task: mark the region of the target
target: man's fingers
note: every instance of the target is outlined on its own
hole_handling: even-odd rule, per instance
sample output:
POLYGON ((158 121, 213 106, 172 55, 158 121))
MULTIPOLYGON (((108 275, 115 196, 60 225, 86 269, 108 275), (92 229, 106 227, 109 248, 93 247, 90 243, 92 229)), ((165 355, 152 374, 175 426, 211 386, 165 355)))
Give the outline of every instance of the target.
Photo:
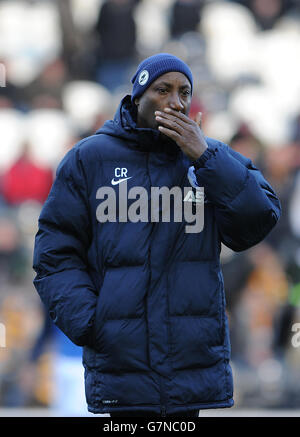
POLYGON ((173 118, 177 120, 180 124, 189 124, 193 122, 189 117, 182 113, 178 111, 173 110, 170 108, 165 108, 163 112, 158 111, 154 114, 158 115, 173 119, 173 118))
POLYGON ((174 130, 179 133, 182 133, 183 128, 177 120, 173 118, 166 117, 156 116, 156 121, 161 124, 165 127, 169 128, 172 130, 174 130))
POLYGON ((163 126, 160 126, 158 127, 159 131, 160 131, 172 139, 176 142, 180 137, 180 134, 173 130, 167 128, 163 126))

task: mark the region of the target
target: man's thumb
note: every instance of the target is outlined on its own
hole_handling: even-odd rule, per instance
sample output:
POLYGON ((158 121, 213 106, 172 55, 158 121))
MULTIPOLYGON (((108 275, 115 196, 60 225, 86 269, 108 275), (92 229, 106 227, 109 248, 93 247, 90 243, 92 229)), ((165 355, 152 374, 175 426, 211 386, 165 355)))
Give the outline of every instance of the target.
POLYGON ((202 121, 202 112, 198 112, 196 116, 196 120, 195 120, 196 122, 199 126, 201 129, 202 121))

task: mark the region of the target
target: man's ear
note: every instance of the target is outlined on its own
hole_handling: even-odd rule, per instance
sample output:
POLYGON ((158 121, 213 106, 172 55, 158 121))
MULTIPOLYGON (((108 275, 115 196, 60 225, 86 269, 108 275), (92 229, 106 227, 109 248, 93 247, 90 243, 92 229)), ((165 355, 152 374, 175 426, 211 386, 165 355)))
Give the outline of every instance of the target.
POLYGON ((135 105, 138 106, 139 104, 139 98, 135 98, 134 101, 135 105))

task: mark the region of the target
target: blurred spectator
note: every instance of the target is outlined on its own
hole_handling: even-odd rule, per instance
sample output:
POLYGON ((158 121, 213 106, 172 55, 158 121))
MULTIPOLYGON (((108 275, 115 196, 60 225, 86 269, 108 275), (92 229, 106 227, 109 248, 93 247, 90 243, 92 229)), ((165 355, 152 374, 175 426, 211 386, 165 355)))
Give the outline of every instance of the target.
POLYGON ((204 0, 176 0, 173 4, 170 11, 170 34, 171 38, 177 38, 188 32, 195 32, 198 30, 198 26, 200 22, 201 12, 203 6, 204 0))
MULTIPOLYGON (((76 4, 69 0, 62 1, 57 1, 56 4, 60 19, 62 46, 61 56, 64 61, 72 79, 75 80, 81 79, 86 80, 90 80, 93 74, 95 67, 95 43, 91 34, 82 31, 74 22, 74 7, 76 10, 76 4)), ((93 8, 93 3, 88 6, 93 8)))
POLYGON ((90 414, 87 412, 83 380, 82 353, 81 348, 75 345, 55 326, 43 306, 42 313, 44 318, 43 325, 32 347, 27 360, 27 364, 21 374, 21 383, 27 403, 34 402, 37 397, 38 389, 34 375, 38 373, 40 365, 44 357, 50 356, 49 365, 52 383, 47 402, 48 406, 61 415, 66 416, 85 416, 90 414))
POLYGON ((280 258, 273 248, 267 244, 261 244, 252 249, 249 255, 251 258, 254 268, 247 281, 243 298, 247 305, 248 313, 248 317, 249 341, 247 349, 247 359, 250 364, 256 366, 260 364, 264 360, 273 356, 273 328, 275 317, 280 308, 284 305, 288 297, 288 279, 280 258))
POLYGON ((250 9, 254 17, 259 28, 264 31, 272 29, 279 19, 288 11, 295 5, 293 0, 237 0, 236 2, 244 5, 250 9))
POLYGON ((97 73, 97 81, 113 92, 118 86, 126 83, 136 56, 136 26, 134 18, 134 9, 139 0, 106 0, 100 10, 95 30, 99 38, 99 53, 97 73))
POLYGON ((11 83, 9 76, 9 67, 7 62, 5 58, 0 58, 0 109, 11 108, 19 108, 21 103, 20 94, 18 87, 11 83))
POLYGON ((265 155, 264 159, 265 163, 265 173, 269 179, 268 179, 278 191, 283 210, 284 212, 278 224, 278 228, 269 234, 267 240, 272 247, 278 252, 286 269, 291 261, 292 263, 293 254, 297 246, 297 242, 291 226, 289 214, 289 206, 295 187, 297 171, 297 164, 299 170, 299 159, 297 159, 297 147, 291 144, 276 148, 270 148, 265 150, 265 155))
POLYGON ((57 58, 45 66, 37 78, 31 83, 25 87, 23 87, 20 91, 23 102, 27 110, 45 108, 62 109, 62 103, 61 96, 63 87, 69 78, 66 64, 62 58, 57 58))
POLYGON ((277 313, 285 304, 288 294, 288 280, 280 259, 271 246, 264 242, 254 247, 245 253, 232 254, 229 260, 223 263, 223 270, 228 306, 230 324, 232 337, 231 341, 232 353, 232 359, 235 363, 255 368, 261 364, 265 359, 272 357, 274 348, 273 335, 274 322, 277 318, 277 313))
POLYGON ((29 150, 29 145, 25 144, 21 155, 17 161, 9 168, 4 173, 2 179, 2 194, 5 201, 10 205, 18 205, 27 200, 33 200, 42 203, 46 200, 53 182, 53 172, 51 168, 43 168, 38 166, 31 160, 29 150))
POLYGON ((261 168, 263 168, 263 146, 256 136, 251 132, 249 128, 246 124, 242 123, 239 128, 233 136, 230 141, 230 146, 235 150, 250 159, 256 165, 261 168))
POLYGON ((1 95, 0 98, 0 109, 2 109, 13 108, 14 106, 13 100, 9 97, 4 95, 1 95))
POLYGON ((27 254, 24 249, 22 243, 21 233, 16 220, 11 211, 7 208, 0 208, 0 287, 6 287, 8 283, 13 283, 19 280, 22 281, 25 271, 28 267, 28 263, 27 254))
MULTIPOLYGON (((25 278, 30 266, 27 266, 25 274, 22 275, 18 284, 10 282, 6 284, 6 287, 2 287, 0 299, 0 319, 6 328, 6 348, 0 349, 1 367, 0 390, 0 401, 2 406, 9 407, 22 407, 27 404, 28 399, 22 383, 22 372, 25 361, 34 339, 38 334, 41 324, 40 306, 36 302, 35 297, 31 291, 30 285, 25 278)), ((39 384, 39 395, 45 395, 45 388, 46 376, 45 369, 45 359, 42 366, 34 376, 36 383, 39 384), (39 377, 43 373, 42 378, 39 377)), ((35 400, 35 405, 40 402, 35 400)))

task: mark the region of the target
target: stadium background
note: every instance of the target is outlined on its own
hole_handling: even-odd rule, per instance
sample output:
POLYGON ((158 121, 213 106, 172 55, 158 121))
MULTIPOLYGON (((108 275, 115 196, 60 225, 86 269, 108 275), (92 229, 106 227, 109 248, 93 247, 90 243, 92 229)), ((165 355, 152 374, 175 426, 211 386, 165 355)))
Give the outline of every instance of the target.
POLYGON ((264 242, 244 253, 235 254, 223 246, 222 257, 232 343, 232 363, 235 381, 235 411, 269 411, 271 415, 284 411, 297 414, 300 409, 300 339, 298 335, 300 319, 300 3, 296 0, 243 0, 237 1, 187 0, 0 0, 0 300, 0 415, 14 415, 21 411, 26 415, 85 415, 80 349, 74 346, 55 329, 44 313, 38 296, 33 287, 32 253, 39 212, 52 184, 58 162, 78 140, 92 133, 114 114, 120 99, 131 90, 130 78, 140 60, 159 51, 169 52, 183 58, 192 68, 196 84, 191 113, 192 118, 198 110, 203 111, 203 129, 206 135, 220 139, 250 158, 258 165, 279 195, 283 209, 281 221, 264 242))

